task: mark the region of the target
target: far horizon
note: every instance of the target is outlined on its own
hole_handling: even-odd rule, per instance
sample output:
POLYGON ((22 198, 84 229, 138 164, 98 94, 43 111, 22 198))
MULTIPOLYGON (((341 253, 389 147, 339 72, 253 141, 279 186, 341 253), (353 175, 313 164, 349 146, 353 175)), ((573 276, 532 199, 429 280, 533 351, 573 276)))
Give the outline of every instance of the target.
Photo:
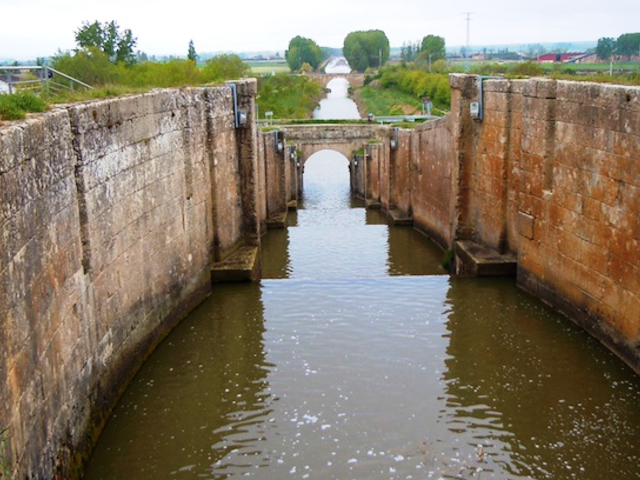
MULTIPOLYGON (((507 49, 516 51, 517 49, 526 50, 531 47, 536 46, 542 47, 547 50, 552 49, 563 49, 576 47, 580 47, 585 50, 589 48, 594 48, 597 44, 597 40, 582 40, 580 41, 538 42, 525 43, 517 42, 502 44, 471 44, 468 48, 474 53, 479 53, 484 49, 507 49)), ((284 59, 286 49, 274 50, 266 49, 264 50, 250 50, 242 51, 220 50, 215 51, 198 53, 199 56, 203 56, 207 58, 222 54, 234 54, 248 59, 267 55, 280 56, 284 59)), ((4 57, 0 57, 0 64, 7 64, 7 62, 17 62, 34 63, 40 58, 51 58, 57 54, 46 56, 42 55, 31 58, 4 57)), ((174 57, 175 58, 186 58, 186 53, 182 55, 163 53, 153 53, 139 51, 149 57, 162 58, 174 57)), ((465 45, 456 45, 452 46, 446 46, 447 53, 457 52, 468 46, 465 45)), ((321 48, 326 48, 334 50, 341 50, 342 46, 338 47, 328 46, 321 46, 321 48)), ((403 46, 390 46, 392 51, 400 50, 403 46)), ((73 50, 67 50, 61 53, 69 52, 73 50)))

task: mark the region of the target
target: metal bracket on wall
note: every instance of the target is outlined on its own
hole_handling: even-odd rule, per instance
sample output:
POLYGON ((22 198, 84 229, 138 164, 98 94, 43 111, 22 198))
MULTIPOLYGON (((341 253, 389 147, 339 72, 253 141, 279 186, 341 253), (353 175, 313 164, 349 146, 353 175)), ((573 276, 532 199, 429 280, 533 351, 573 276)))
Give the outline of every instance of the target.
POLYGON ((233 101, 234 116, 234 120, 235 128, 243 128, 247 126, 248 120, 248 113, 244 110, 239 110, 238 106, 237 87, 236 83, 227 83, 226 86, 230 87, 232 91, 233 101))
POLYGON ((499 76, 488 76, 478 75, 476 77, 478 85, 478 102, 471 102, 470 109, 470 113, 472 118, 480 122, 482 121, 484 116, 483 93, 483 84, 484 80, 489 79, 502 79, 505 77, 499 76))
POLYGON ((394 130, 392 139, 390 141, 390 147, 392 150, 396 150, 398 147, 398 137, 399 127, 395 127, 394 130))
POLYGON ((284 149, 284 144, 283 139, 281 136, 281 132, 277 131, 274 131, 275 135, 275 148, 277 153, 282 153, 284 149))

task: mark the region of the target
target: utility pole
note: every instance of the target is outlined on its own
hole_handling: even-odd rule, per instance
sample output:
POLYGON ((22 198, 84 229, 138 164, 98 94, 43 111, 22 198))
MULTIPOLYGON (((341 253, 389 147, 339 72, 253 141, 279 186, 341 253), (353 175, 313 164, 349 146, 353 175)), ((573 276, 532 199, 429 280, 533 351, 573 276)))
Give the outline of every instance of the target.
POLYGON ((469 62, 470 48, 470 26, 471 16, 473 12, 465 12, 467 25, 466 28, 466 71, 468 72, 470 68, 469 62))

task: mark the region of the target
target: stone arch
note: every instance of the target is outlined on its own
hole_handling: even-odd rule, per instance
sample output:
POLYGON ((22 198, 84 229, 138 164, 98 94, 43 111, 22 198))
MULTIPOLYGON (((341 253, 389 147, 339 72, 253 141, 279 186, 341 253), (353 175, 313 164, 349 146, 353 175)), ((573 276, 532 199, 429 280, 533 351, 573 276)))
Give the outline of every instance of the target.
POLYGON ((357 73, 353 74, 332 74, 312 73, 310 74, 304 74, 309 78, 326 88, 329 82, 334 79, 339 78, 344 78, 350 83, 352 87, 363 87, 366 75, 357 73))
POLYGON ((321 151, 328 150, 336 151, 348 159, 353 158, 353 152, 362 148, 364 143, 361 139, 360 141, 328 143, 314 143, 300 142, 297 147, 299 154, 299 160, 302 167, 312 155, 321 151))

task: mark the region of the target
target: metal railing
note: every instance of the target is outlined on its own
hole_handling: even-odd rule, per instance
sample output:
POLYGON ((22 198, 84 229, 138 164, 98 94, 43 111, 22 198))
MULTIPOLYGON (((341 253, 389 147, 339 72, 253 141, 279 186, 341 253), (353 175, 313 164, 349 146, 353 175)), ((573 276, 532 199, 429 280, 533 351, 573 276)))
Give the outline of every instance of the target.
POLYGON ((0 93, 9 93, 26 92, 43 95, 50 94, 56 94, 68 90, 74 90, 78 88, 85 88, 92 89, 93 87, 81 81, 59 71, 47 66, 0 66, 0 93))

